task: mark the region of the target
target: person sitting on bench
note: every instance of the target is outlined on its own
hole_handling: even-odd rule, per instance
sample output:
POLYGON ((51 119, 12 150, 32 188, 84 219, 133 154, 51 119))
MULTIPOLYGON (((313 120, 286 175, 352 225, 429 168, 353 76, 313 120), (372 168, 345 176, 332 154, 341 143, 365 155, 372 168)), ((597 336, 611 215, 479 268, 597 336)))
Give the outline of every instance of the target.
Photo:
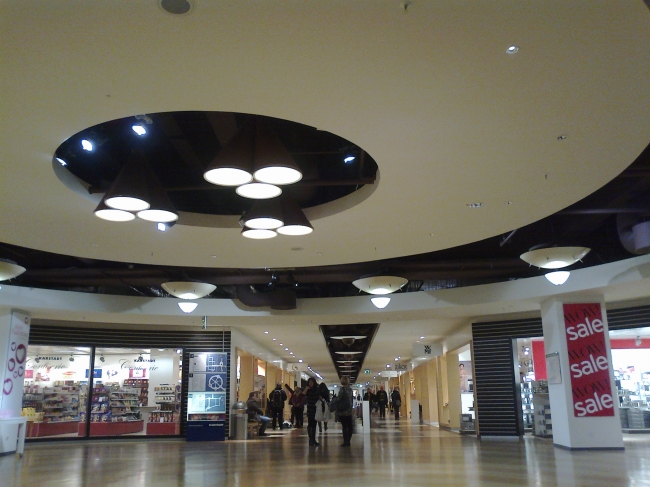
POLYGON ((263 411, 259 402, 259 393, 256 391, 252 391, 249 395, 247 402, 248 421, 260 421, 261 425, 259 429, 259 436, 269 436, 265 432, 267 426, 271 420, 268 416, 264 416, 263 411))

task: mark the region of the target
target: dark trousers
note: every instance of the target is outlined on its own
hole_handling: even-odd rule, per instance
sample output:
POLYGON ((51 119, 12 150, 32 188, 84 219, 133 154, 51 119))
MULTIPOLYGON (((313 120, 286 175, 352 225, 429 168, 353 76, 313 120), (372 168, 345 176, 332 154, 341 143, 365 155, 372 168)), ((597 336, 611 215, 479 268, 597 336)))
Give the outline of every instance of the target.
POLYGON ((398 420, 400 416, 399 411, 400 408, 398 407, 393 403, 393 407, 395 415, 395 419, 398 420))
POLYGON ((298 408, 299 407, 294 407, 293 409, 293 413, 295 417, 295 425, 298 429, 303 427, 304 419, 304 407, 298 408))
POLYGON ((343 445, 349 445, 352 435, 352 416, 339 416, 339 420, 341 424, 343 433, 343 437, 344 441, 343 445))
POLYGON ((272 428, 275 429, 276 427, 276 419, 278 422, 279 428, 283 430, 283 409, 278 409, 272 408, 271 410, 272 424, 272 428))
POLYGON ((320 444, 316 441, 316 425, 317 423, 314 415, 310 415, 308 411, 308 426, 307 426, 309 441, 309 445, 312 446, 314 445, 317 446, 320 444))
POLYGON ((380 402, 379 405, 380 418, 385 418, 386 414, 386 403, 380 402))

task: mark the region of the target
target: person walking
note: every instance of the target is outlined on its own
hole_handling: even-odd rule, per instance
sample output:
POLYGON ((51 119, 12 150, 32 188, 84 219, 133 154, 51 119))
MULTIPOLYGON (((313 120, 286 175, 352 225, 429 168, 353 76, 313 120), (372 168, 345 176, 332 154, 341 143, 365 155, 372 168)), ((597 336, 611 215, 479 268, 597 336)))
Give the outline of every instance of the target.
POLYGON ((277 383, 277 384, 274 390, 272 390, 269 396, 269 404, 272 416, 272 429, 276 429, 276 419, 279 424, 279 429, 282 430, 283 428, 283 420, 284 422, 283 414, 284 406, 287 399, 287 394, 282 388, 282 383, 277 383))
POLYGON ((296 428, 302 428, 304 419, 304 406, 306 401, 306 397, 303 393, 301 388, 297 387, 294 392, 290 400, 291 407, 292 413, 292 418, 294 418, 296 428))
POLYGON ((304 392, 306 398, 307 410, 308 428, 309 446, 319 446, 319 444, 316 440, 316 422, 315 418, 316 410, 316 405, 321 396, 316 380, 312 377, 310 377, 304 392))
POLYGON ((393 407, 393 408, 395 415, 395 420, 399 420, 400 417, 401 397, 399 390, 399 387, 396 386, 393 390, 391 394, 391 400, 393 407))
POLYGON ((376 396, 380 414, 380 418, 386 418, 386 408, 388 404, 388 395, 383 386, 381 386, 379 391, 377 392, 376 396))
POLYGON ((259 402, 259 393, 256 391, 252 391, 254 392, 249 393, 249 397, 246 404, 247 408, 248 417, 248 421, 256 421, 260 420, 261 424, 258 435, 262 437, 269 436, 265 431, 267 426, 271 420, 270 418, 264 415, 259 402))
POLYGON ((336 403, 338 416, 342 427, 344 443, 341 446, 345 447, 350 446, 350 442, 352 435, 353 428, 352 424, 353 404, 353 393, 350 387, 350 380, 349 376, 341 376, 341 387, 338 394, 336 403))
MULTIPOLYGON (((329 390, 324 382, 321 382, 318 386, 321 398, 323 402, 322 406, 324 415, 327 418, 329 415, 330 391, 329 390)), ((324 431, 327 431, 328 427, 328 421, 323 421, 318 423, 318 429, 321 434, 324 426, 324 431)))

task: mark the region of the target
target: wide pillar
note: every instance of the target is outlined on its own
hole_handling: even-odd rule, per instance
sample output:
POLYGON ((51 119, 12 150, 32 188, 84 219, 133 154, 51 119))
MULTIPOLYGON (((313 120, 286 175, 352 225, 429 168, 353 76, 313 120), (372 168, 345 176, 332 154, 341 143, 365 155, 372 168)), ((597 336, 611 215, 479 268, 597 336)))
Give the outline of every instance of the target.
POLYGON ((618 404, 614 380, 606 312, 602 297, 577 304, 574 300, 551 299, 542 304, 542 321, 548 373, 550 407, 553 426, 553 441, 556 446, 571 449, 623 449, 623 443, 618 404))

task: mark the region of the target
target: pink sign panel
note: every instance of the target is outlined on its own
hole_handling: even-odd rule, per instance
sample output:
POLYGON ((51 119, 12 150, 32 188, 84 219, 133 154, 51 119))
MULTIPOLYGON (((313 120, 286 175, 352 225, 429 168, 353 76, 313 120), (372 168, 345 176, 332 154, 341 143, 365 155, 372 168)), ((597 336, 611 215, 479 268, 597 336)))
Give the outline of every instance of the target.
POLYGON ((610 365, 607 353, 605 335, 605 326, 603 322, 600 303, 583 303, 581 304, 564 304, 563 309, 569 361, 574 413, 575 417, 589 417, 614 416, 614 403, 615 397, 612 393, 612 385, 610 381, 610 365))

